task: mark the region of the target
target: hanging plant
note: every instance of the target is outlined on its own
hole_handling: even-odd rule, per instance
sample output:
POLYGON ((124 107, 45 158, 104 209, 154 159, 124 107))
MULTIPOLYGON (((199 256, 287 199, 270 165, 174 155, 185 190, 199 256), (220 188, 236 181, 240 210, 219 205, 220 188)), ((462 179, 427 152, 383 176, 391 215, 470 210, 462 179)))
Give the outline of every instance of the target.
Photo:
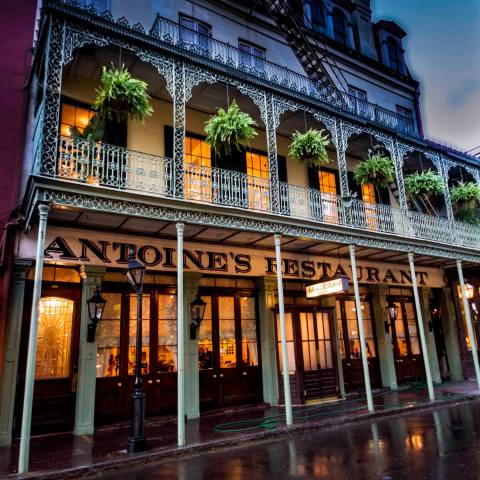
POLYGON ((233 147, 240 151, 240 146, 246 144, 258 134, 254 127, 257 125, 250 115, 240 110, 234 98, 226 111, 222 108, 218 109, 216 114, 212 116, 205 124, 206 141, 217 154, 221 154, 230 155, 233 147))
POLYGON ((406 191, 411 197, 416 198, 423 196, 431 197, 439 195, 443 193, 444 187, 442 177, 430 169, 421 173, 415 172, 404 177, 405 189, 406 191))
POLYGON ((100 87, 97 90, 97 95, 95 103, 95 108, 99 117, 120 122, 125 122, 129 119, 137 120, 143 123, 146 117, 151 115, 153 111, 147 91, 148 86, 146 82, 133 78, 123 64, 121 68, 109 68, 103 67, 100 87))
POLYGON ((466 208, 458 210, 458 211, 456 215, 456 219, 463 222, 478 226, 480 226, 480 217, 478 212, 476 208, 466 208))
POLYGON ((456 185, 452 187, 450 191, 452 203, 456 204, 460 208, 474 208, 477 201, 480 200, 480 187, 477 183, 473 182, 467 182, 459 181, 456 185))
POLYGON ((391 183, 395 181, 395 172, 394 165, 391 159, 387 156, 378 151, 374 152, 369 149, 368 155, 358 166, 354 172, 354 179, 358 185, 368 184, 372 184, 377 188, 388 188, 391 183))
POLYGON ((296 131, 293 135, 289 150, 289 155, 308 166, 315 167, 319 167, 326 166, 330 161, 326 148, 326 147, 330 142, 328 135, 323 134, 324 130, 310 129, 304 133, 296 131))

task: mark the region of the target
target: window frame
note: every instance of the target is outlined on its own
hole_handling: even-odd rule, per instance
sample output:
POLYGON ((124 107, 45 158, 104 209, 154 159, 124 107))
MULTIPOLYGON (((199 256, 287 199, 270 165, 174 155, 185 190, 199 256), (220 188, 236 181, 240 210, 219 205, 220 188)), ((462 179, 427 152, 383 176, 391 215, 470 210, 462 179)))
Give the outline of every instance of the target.
POLYGON ((347 19, 345 14, 342 10, 338 8, 334 8, 332 12, 333 34, 333 39, 337 42, 347 47, 348 32, 347 19), (341 25, 342 27, 341 32, 338 27, 341 25))
POLYGON ((266 53, 266 48, 260 46, 256 44, 246 40, 239 38, 238 43, 240 65, 243 65, 247 68, 253 69, 259 71, 265 71, 266 53), (248 48, 250 51, 243 50, 242 47, 248 48), (261 53, 261 56, 256 54, 255 50, 261 53), (248 58, 248 64, 243 60, 248 58))
POLYGON ((179 39, 180 41, 198 49, 203 53, 210 53, 211 49, 212 27, 213 26, 203 21, 180 12, 179 13, 178 19, 179 29, 179 39), (182 25, 182 20, 192 22, 192 27, 184 25, 182 25), (199 31, 199 27, 203 27, 208 32, 206 34, 199 31), (205 45, 202 44, 198 39, 204 39, 205 45), (193 39, 193 41, 188 38, 182 38, 183 36, 187 37, 187 35, 193 39))
POLYGON ((388 64, 391 69, 401 74, 401 60, 400 47, 397 40, 390 35, 386 40, 388 60, 388 64))

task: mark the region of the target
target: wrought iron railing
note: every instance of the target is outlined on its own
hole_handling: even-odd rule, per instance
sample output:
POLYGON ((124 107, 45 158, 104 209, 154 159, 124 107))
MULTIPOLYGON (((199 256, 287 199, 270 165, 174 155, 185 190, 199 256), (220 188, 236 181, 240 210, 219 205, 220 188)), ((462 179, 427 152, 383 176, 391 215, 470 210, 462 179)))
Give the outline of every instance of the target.
POLYGON ((180 48, 194 54, 246 73, 252 76, 263 79, 289 89, 309 96, 349 113, 366 119, 413 136, 418 136, 414 120, 331 87, 325 88, 319 83, 306 76, 257 56, 245 52, 236 47, 190 29, 161 16, 157 15, 149 34, 162 41, 180 48))
POLYGON ((248 175, 244 173, 194 164, 185 163, 177 169, 172 159, 139 152, 88 140, 61 136, 59 142, 55 177, 80 183, 112 188, 130 193, 150 194, 156 196, 271 213, 296 219, 318 222, 323 224, 340 225, 364 231, 379 232, 409 238, 480 249, 480 227, 411 211, 406 211, 383 204, 373 204, 354 199, 346 199, 336 195, 323 193, 315 189, 279 182, 278 186, 272 186, 268 179, 248 175), (272 211, 271 193, 273 188, 279 192, 279 211, 272 211), (176 186, 183 185, 183 190, 179 196, 176 186))

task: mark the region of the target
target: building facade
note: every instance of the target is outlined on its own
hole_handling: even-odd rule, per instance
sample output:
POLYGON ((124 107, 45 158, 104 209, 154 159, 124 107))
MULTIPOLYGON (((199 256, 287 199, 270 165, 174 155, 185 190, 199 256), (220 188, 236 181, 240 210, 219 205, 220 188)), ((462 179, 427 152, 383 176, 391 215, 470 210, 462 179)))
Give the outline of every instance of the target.
POLYGON ((129 418, 135 368, 136 296, 123 275, 131 250, 147 268, 143 300, 142 360, 147 416, 176 411, 182 394, 187 418, 195 418, 207 409, 262 402, 299 404, 316 399, 339 398, 370 386, 397 389, 399 384, 423 379, 436 383, 469 375, 464 360, 469 354, 459 304, 452 267, 478 273, 480 228, 457 220, 449 189, 459 179, 480 183, 479 160, 424 139, 418 101, 419 87, 406 66, 401 42, 406 33, 392 21, 372 22, 369 1, 242 2, 208 1, 65 2, 52 0, 44 4, 32 75, 26 158, 30 163, 23 183, 25 228, 16 235, 6 343, 9 361, 3 362, 0 441, 6 445, 19 434, 33 337, 35 342, 32 433, 72 429, 77 434, 92 434, 95 427, 129 418), (70 135, 88 124, 103 66, 124 66, 136 77, 147 82, 155 113, 143 123, 107 124, 102 142, 94 142, 70 135), (248 147, 227 157, 216 156, 205 141, 204 124, 219 107, 227 107, 233 99, 256 121, 258 134, 248 147), (323 129, 330 138, 328 167, 310 170, 288 156, 291 134, 311 128, 323 129), (395 180, 387 190, 355 185, 352 172, 372 148, 384 152, 395 164, 395 180), (406 195, 403 175, 432 168, 444 178, 444 194, 432 204, 413 203, 406 195), (89 321, 87 302, 98 285, 107 303, 93 343, 86 340, 89 321), (349 290, 317 298, 306 297, 306 286, 344 275, 349 278, 349 290), (197 335, 191 335, 190 303, 199 295, 207 305, 197 335), (185 368, 179 368, 178 352, 184 351, 185 368))

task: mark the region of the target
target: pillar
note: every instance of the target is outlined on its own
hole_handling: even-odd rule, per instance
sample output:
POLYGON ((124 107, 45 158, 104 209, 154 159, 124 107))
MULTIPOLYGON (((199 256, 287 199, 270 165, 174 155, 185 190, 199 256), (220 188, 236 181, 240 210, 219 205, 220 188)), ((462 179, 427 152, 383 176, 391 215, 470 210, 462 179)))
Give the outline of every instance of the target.
POLYGON ((74 435, 92 435, 94 431, 95 396, 96 388, 96 372, 97 334, 94 342, 87 342, 87 330, 90 320, 87 301, 94 295, 96 288, 101 285, 101 281, 106 271, 106 267, 89 265, 82 265, 80 268, 80 274, 82 281, 81 317, 80 326, 79 349, 78 375, 75 414, 74 435))
POLYGON ((265 102, 266 120, 265 124, 266 126, 267 148, 269 165, 270 181, 270 188, 271 210, 275 213, 281 213, 281 204, 280 200, 281 196, 281 191, 279 181, 277 150, 276 130, 280 122, 280 117, 277 111, 275 103, 275 98, 273 94, 268 95, 266 93, 264 98, 265 102))
POLYGON ((32 261, 28 260, 15 260, 13 266, 10 295, 8 305, 8 309, 4 363, 1 377, 0 390, 0 446, 11 445, 15 399, 17 380, 18 364, 22 324, 26 275, 28 270, 32 266, 32 261))
POLYGON ((184 310, 185 322, 184 327, 185 349, 185 412, 188 419, 198 418, 200 415, 200 407, 198 349, 198 338, 191 340, 190 336, 191 310, 190 305, 195 299, 202 274, 199 272, 184 272, 184 310))
POLYGON ((276 349, 275 326, 275 317, 273 309, 275 305, 275 294, 276 280, 273 276, 257 277, 258 297, 258 305, 260 332, 262 367, 263 401, 272 405, 278 405, 279 399, 277 356, 276 349))
POLYGON ((456 319, 455 308, 453 300, 451 288, 449 287, 444 287, 442 297, 442 324, 449 369, 451 380, 455 381, 459 381, 463 380, 461 361, 461 356, 456 319))
POLYGON ((338 369, 337 370, 338 373, 339 389, 341 395, 344 399, 346 396, 345 385, 344 381, 343 368, 342 360, 340 352, 339 343, 338 324, 336 312, 336 296, 329 296, 321 298, 321 307, 333 308, 334 327, 332 334, 336 347, 336 353, 338 369))
POLYGON ((422 311, 417 284, 414 262, 414 253, 408 253, 408 257, 412 282, 418 325, 418 329, 421 342, 422 352, 429 396, 430 400, 434 402, 435 397, 431 370, 424 325, 422 311))
POLYGON ((185 444, 185 326, 184 309, 184 277, 183 254, 183 245, 184 223, 176 223, 177 237, 177 356, 178 354, 177 363, 177 445, 182 448, 185 444))
POLYGON ((473 360, 478 387, 480 390, 480 371, 478 355, 478 347, 475 334, 472 323, 470 308, 466 294, 464 278, 463 276, 462 261, 457 259, 457 268, 461 290, 463 306, 464 309, 467 327, 468 332, 471 343, 471 347, 473 360))
POLYGON ((286 338, 286 330, 284 304, 283 287, 283 278, 281 252, 281 234, 275 234, 274 237, 276 256, 277 272, 277 283, 280 326, 280 333, 282 349, 283 379, 285 403, 286 422, 287 426, 293 425, 293 420, 291 398, 288 363, 288 354, 286 338))
POLYGON ((39 213, 39 220, 37 242, 35 259, 36 259, 30 323, 26 368, 24 396, 20 445, 18 469, 18 473, 21 474, 28 472, 32 410, 35 375, 36 355, 38 327, 39 303, 41 296, 43 269, 45 242, 49 206, 41 203, 38 207, 39 213))
POLYGON ((368 409, 370 412, 374 412, 373 400, 372 396, 369 371, 367 353, 363 320, 362 314, 360 294, 359 290, 356 265, 355 250, 355 245, 349 245, 352 273, 352 278, 354 286, 355 300, 360 342, 365 386, 368 409))
POLYGON ((419 294, 422 312, 423 323, 425 334, 432 377, 433 382, 436 384, 442 384, 439 365, 434 332, 429 330, 432 321, 430 307, 430 288, 426 287, 419 287, 419 294))
POLYGON ((388 287, 385 285, 371 285, 369 288, 372 295, 372 311, 377 341, 377 354, 380 367, 382 386, 394 390, 398 389, 395 366, 395 362, 390 328, 388 334, 385 330, 385 321, 391 322, 387 315, 386 308, 388 287))

